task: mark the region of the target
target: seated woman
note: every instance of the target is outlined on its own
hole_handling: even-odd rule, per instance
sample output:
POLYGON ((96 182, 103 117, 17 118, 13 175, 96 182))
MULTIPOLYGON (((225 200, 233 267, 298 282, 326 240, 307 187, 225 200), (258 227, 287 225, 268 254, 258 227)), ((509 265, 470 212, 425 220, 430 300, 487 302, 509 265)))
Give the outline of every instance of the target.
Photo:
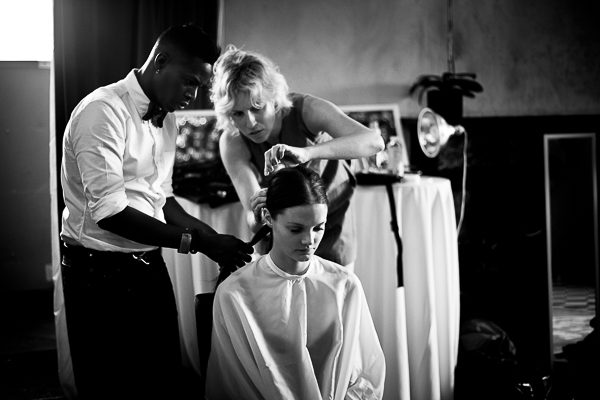
POLYGON ((207 398, 212 400, 233 399, 382 399, 385 373, 384 356, 374 327, 361 284, 356 275, 342 266, 314 255, 323 235, 328 209, 325 188, 318 174, 303 166, 281 168, 270 181, 267 189, 265 219, 272 228, 272 247, 270 252, 235 272, 220 285, 216 293, 213 311, 212 346, 207 375, 207 398))

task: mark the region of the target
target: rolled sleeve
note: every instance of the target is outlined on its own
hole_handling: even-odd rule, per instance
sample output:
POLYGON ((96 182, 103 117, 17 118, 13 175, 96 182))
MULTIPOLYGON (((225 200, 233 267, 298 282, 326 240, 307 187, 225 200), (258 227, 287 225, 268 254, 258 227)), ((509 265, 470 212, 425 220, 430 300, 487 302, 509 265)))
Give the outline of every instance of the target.
POLYGON ((96 224, 103 219, 112 216, 125 209, 129 203, 124 192, 119 192, 104 196, 98 202, 90 202, 89 205, 92 219, 96 224))
POLYGON ((123 175, 123 157, 125 150, 125 122, 120 119, 118 113, 108 104, 101 101, 90 103, 82 112, 77 121, 77 128, 72 130, 76 135, 73 139, 73 146, 88 207, 93 220, 96 223, 104 218, 111 216, 123 210, 128 204, 123 175))

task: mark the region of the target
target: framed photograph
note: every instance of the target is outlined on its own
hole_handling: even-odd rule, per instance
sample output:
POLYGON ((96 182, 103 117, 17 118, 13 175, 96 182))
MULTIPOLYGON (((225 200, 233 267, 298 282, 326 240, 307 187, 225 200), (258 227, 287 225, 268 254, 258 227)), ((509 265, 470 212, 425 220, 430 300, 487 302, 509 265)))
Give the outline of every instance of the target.
MULTIPOLYGON (((408 166, 410 164, 406 145, 400 122, 400 112, 398 104, 368 104, 366 105, 346 105, 340 106, 341 110, 353 119, 362 124, 373 129, 378 129, 381 133, 387 149, 391 141, 398 144, 404 166, 408 166)), ((388 154, 385 150, 375 155, 364 159, 356 160, 355 170, 366 172, 388 172, 388 154)))

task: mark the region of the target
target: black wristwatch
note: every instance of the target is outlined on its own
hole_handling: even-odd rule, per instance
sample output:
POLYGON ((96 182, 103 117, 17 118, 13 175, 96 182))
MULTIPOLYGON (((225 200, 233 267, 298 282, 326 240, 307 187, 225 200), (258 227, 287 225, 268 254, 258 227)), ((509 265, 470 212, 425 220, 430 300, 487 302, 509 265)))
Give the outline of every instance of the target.
POLYGON ((178 249, 178 253, 184 254, 188 254, 190 251, 191 246, 193 237, 191 228, 186 228, 185 232, 181 234, 180 244, 178 249))

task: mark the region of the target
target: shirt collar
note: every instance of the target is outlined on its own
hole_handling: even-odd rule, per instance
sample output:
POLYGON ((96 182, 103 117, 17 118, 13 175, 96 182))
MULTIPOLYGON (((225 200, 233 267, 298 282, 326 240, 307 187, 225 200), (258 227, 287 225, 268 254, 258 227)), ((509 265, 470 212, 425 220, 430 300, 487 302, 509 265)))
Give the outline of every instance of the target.
POLYGON ((150 100, 144 92, 139 83, 135 73, 138 69, 132 69, 125 78, 124 81, 127 90, 130 94, 136 109, 140 117, 140 118, 144 116, 148 110, 150 105, 150 100))
POLYGON ((313 261, 313 257, 310 258, 308 267, 302 273, 297 275, 288 273, 278 267, 274 262, 271 257, 269 253, 264 256, 264 258, 267 264, 272 271, 279 276, 288 280, 301 280, 308 275, 307 274, 311 268, 313 261))

